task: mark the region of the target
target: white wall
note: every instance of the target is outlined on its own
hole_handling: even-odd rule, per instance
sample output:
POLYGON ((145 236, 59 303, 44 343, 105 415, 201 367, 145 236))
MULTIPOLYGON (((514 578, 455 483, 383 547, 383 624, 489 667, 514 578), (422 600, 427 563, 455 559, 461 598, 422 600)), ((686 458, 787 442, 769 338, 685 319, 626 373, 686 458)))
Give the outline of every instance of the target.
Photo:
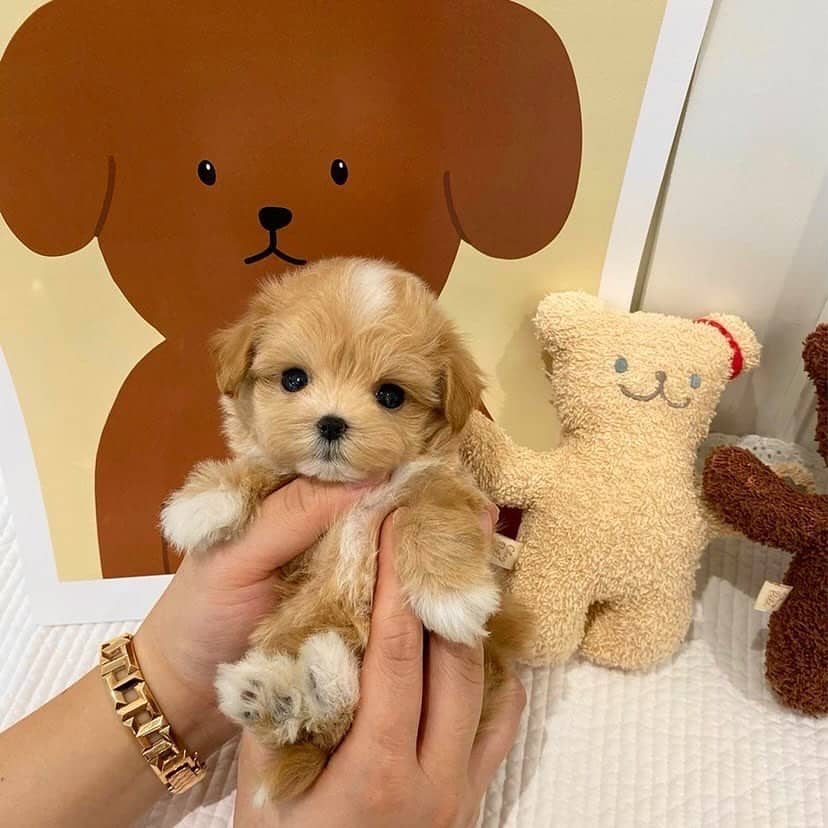
POLYGON ((717 0, 693 85, 655 233, 641 304, 645 309, 691 316, 715 310, 740 313, 751 323, 765 346, 762 365, 752 378, 736 381, 725 397, 715 429, 736 432, 754 431, 787 439, 806 438, 812 394, 801 369, 800 343, 828 307, 828 8, 827 0, 717 0))

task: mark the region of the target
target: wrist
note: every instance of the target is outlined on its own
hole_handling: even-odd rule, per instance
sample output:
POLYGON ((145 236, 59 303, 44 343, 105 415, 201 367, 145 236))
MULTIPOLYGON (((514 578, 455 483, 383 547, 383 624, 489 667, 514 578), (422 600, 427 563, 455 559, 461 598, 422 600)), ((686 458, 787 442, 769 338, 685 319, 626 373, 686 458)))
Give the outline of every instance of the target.
POLYGON ((198 688, 188 684, 167 657, 163 647, 152 629, 145 624, 139 629, 134 638, 135 651, 144 677, 173 732, 183 747, 205 760, 235 734, 235 728, 217 709, 213 688, 198 688))

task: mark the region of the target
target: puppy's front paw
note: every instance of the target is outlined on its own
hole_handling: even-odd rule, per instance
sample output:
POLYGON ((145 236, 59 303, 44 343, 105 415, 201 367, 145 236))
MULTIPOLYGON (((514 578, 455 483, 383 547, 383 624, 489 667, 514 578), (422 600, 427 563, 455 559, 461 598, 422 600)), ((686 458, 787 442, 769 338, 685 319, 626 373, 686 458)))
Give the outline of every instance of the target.
POLYGON ((297 738, 303 719, 303 691, 300 668, 293 657, 283 654, 270 655, 258 650, 252 650, 240 661, 234 664, 223 664, 219 666, 215 684, 219 702, 219 709, 232 720, 243 726, 254 727, 261 725, 272 731, 276 741, 281 744, 293 743, 297 738))
POLYGON ((340 738, 349 725, 359 697, 359 667, 355 656, 335 630, 314 634, 305 641, 299 651, 298 660, 305 682, 305 707, 307 716, 306 729, 315 732, 325 731, 335 738, 340 738))
POLYGON ((223 488, 199 491, 192 493, 183 490, 174 494, 164 507, 161 516, 162 534, 168 542, 183 552, 201 551, 228 539, 234 535, 243 517, 244 503, 240 493, 234 489, 223 488))
POLYGON ((498 587, 492 582, 460 590, 449 591, 444 589, 423 587, 409 592, 408 599, 413 610, 423 623, 426 628, 451 641, 466 644, 471 644, 488 635, 485 625, 490 616, 498 609, 500 602, 498 587))

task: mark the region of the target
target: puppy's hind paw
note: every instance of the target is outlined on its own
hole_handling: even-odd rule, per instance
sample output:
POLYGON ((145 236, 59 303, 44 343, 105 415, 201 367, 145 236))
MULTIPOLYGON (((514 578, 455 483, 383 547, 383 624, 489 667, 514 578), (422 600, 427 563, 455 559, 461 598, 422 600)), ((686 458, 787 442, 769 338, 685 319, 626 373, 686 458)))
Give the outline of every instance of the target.
POLYGON ((234 664, 223 664, 219 666, 215 683, 220 709, 228 718, 243 726, 254 727, 262 725, 272 732, 276 743, 285 744, 295 741, 302 723, 302 696, 301 675, 295 658, 282 654, 270 655, 253 649, 240 661, 234 664))
POLYGON ((232 489, 222 488, 189 493, 185 490, 175 493, 163 508, 161 516, 161 528, 164 538, 175 547, 183 552, 202 551, 232 537, 242 518, 244 507, 243 500, 239 492, 232 489))
POLYGON ((423 589, 409 594, 409 603, 426 628, 449 640, 469 645, 487 636, 485 625, 490 616, 498 609, 500 603, 499 590, 493 582, 462 590, 452 591, 432 589, 423 589))

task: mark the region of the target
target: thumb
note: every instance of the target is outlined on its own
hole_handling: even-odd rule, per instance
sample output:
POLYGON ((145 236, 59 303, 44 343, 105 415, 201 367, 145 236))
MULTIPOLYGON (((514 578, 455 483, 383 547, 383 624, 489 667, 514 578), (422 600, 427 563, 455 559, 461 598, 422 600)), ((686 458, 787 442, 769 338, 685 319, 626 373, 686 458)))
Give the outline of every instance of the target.
POLYGON ((366 490, 368 486, 334 484, 306 478, 297 478, 265 499, 258 516, 241 542, 237 544, 236 562, 246 564, 253 573, 265 576, 303 552, 328 530, 337 517, 350 508, 366 490))

